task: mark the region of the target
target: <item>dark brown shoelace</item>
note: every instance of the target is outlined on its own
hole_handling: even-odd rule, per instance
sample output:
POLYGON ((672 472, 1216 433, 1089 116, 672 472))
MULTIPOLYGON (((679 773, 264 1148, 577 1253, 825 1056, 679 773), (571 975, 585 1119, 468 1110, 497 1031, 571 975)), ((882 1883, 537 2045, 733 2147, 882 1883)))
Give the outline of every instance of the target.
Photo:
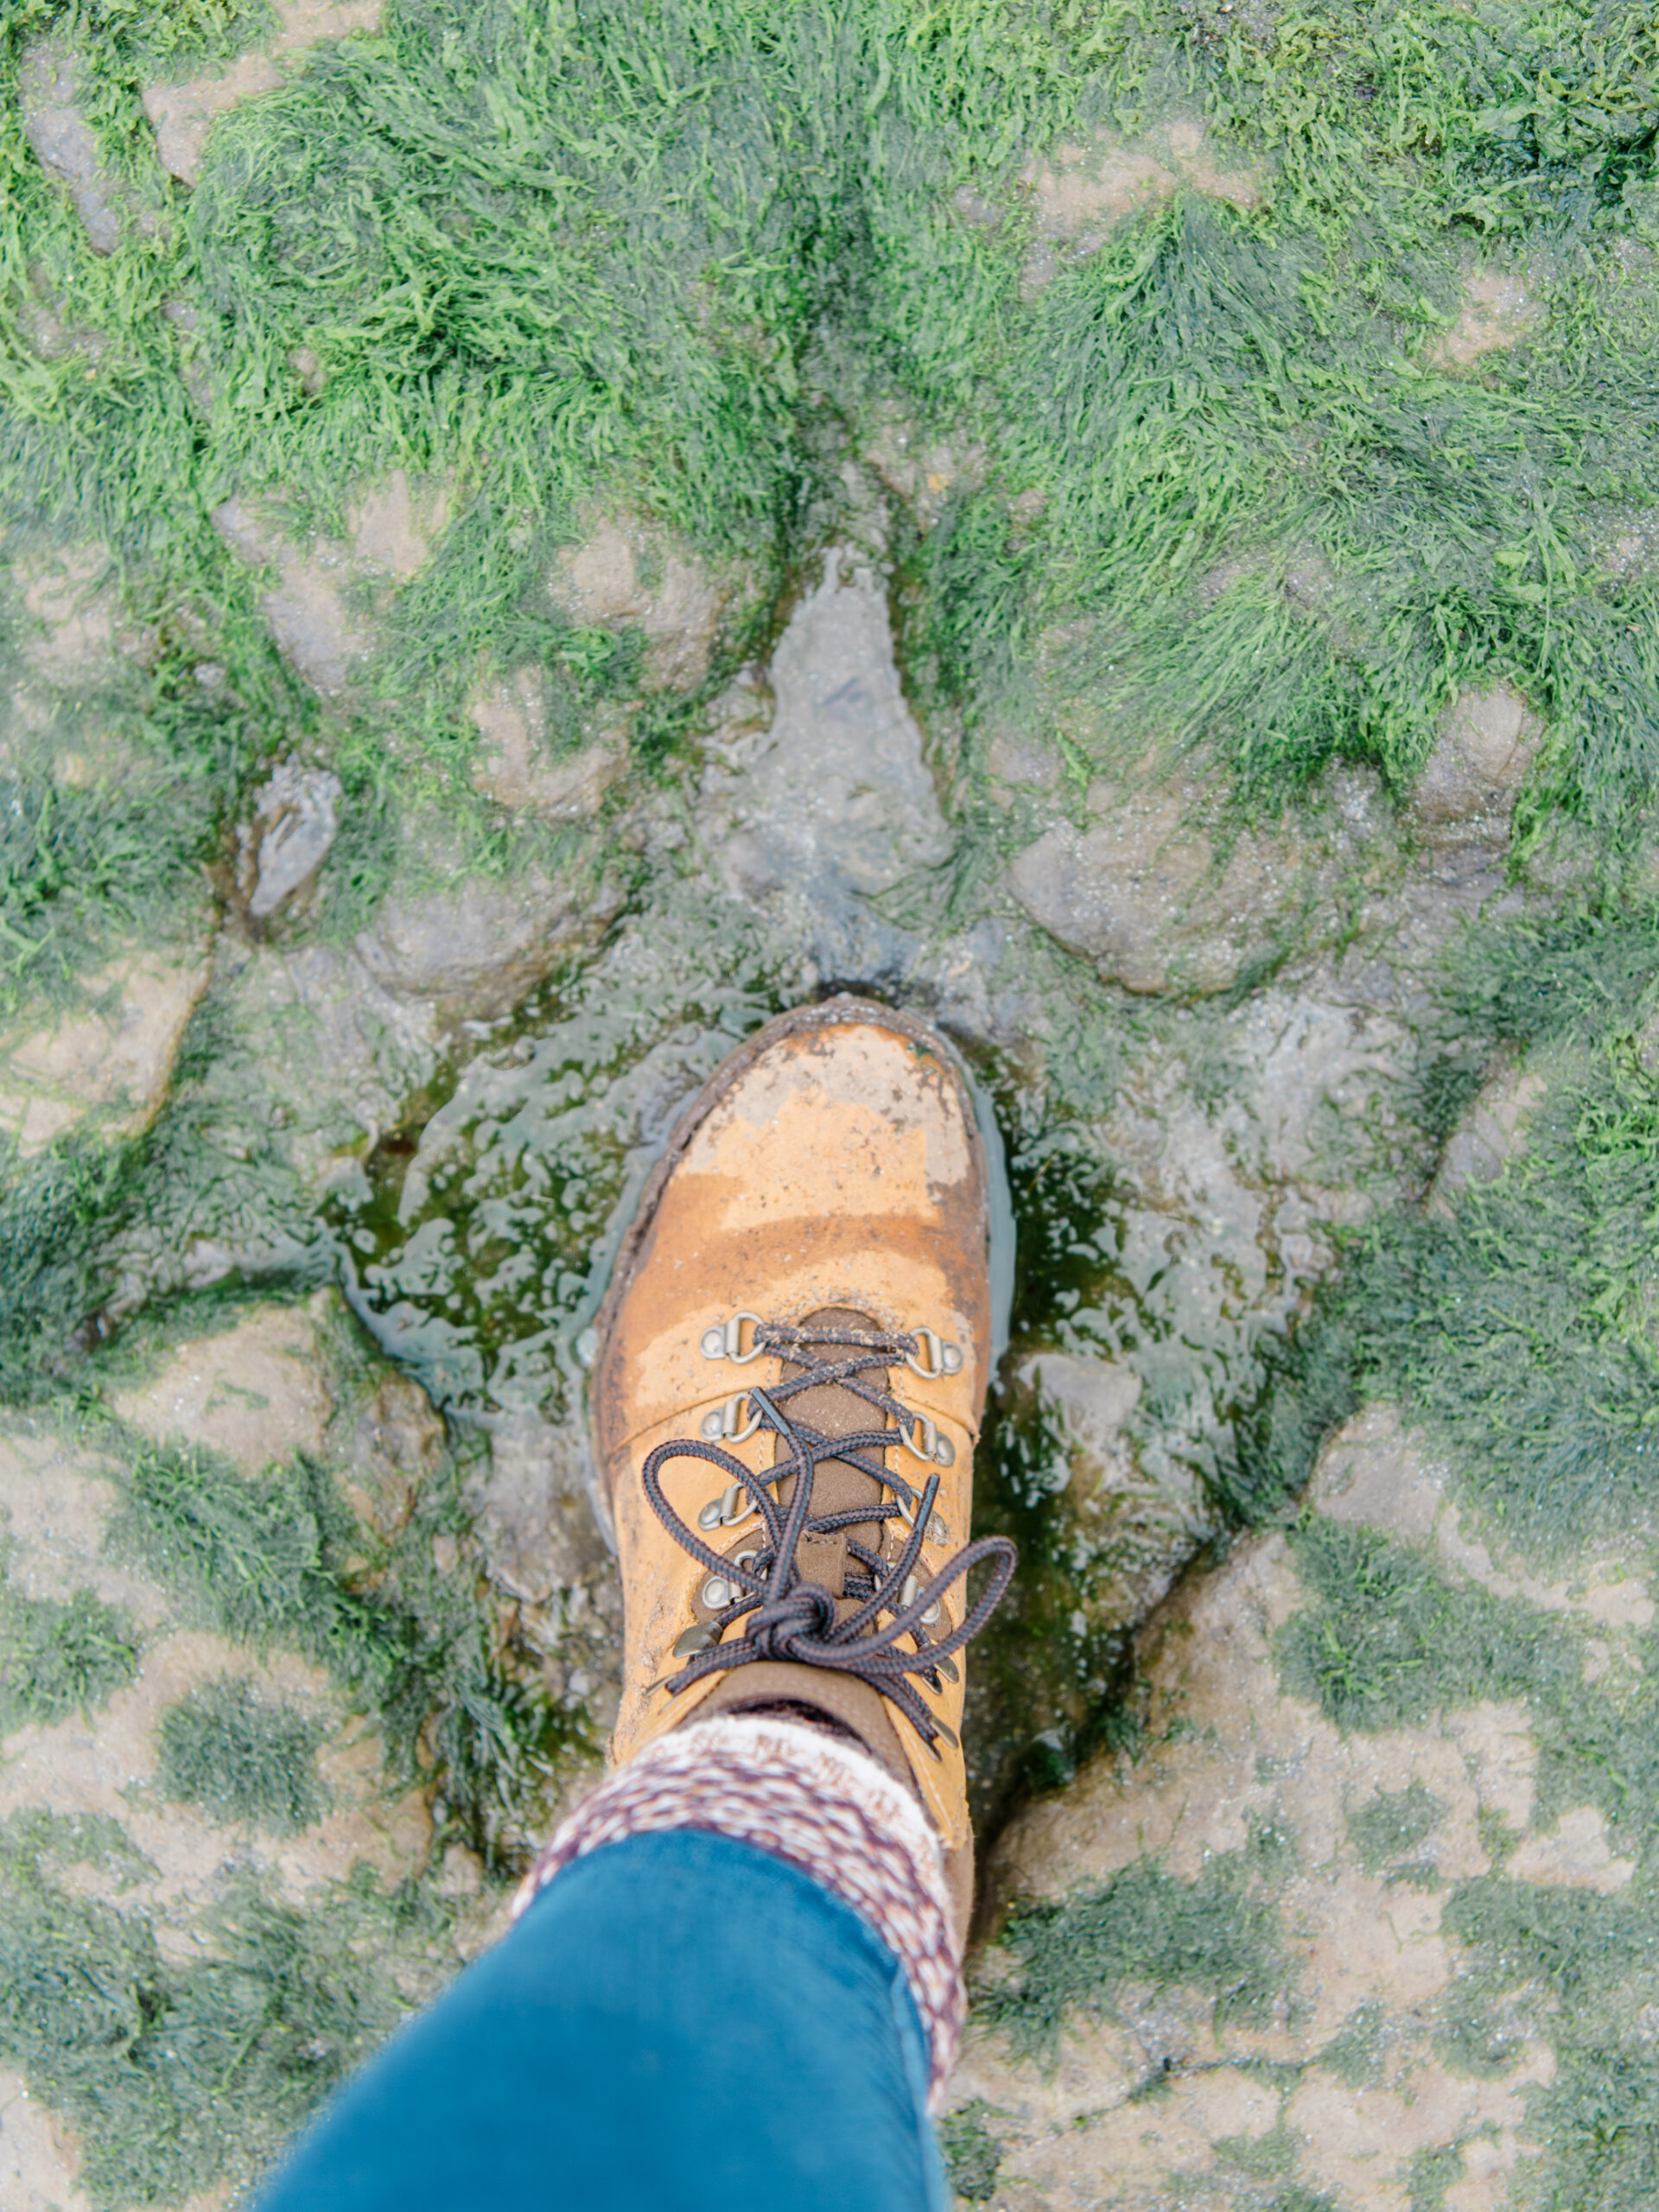
POLYGON ((863 1377, 920 1352, 919 1337, 760 1324, 753 1342, 800 1369, 768 1391, 749 1383, 746 1391, 764 1430, 780 1439, 785 1450, 770 1469, 753 1471, 717 1444, 694 1439, 670 1440, 652 1450, 641 1471, 645 1493, 659 1519, 685 1551, 740 1592, 708 1625, 715 1637, 747 1618, 745 1632, 697 1653, 664 1685, 675 1694, 709 1675, 764 1661, 791 1661, 855 1675, 899 1707, 929 1745, 951 1732, 929 1711, 909 1677, 918 1675, 936 1692, 942 1687, 938 1668, 981 1631, 1007 1590, 1017 1560, 1016 1547, 1005 1537, 983 1537, 962 1547, 907 1605, 898 1601, 918 1561, 940 1484, 935 1473, 919 1492, 880 1456, 903 1445, 888 1416, 909 1429, 918 1418, 899 1399, 863 1377), (719 1469, 747 1493, 765 1527, 765 1539, 747 1565, 718 1553, 680 1518, 663 1492, 660 1470, 677 1459, 696 1459, 719 1469), (845 1588, 838 1594, 802 1578, 795 1556, 799 1539, 896 1518, 909 1525, 906 1542, 893 1563, 849 1536, 845 1588), (881 1424, 849 1435, 830 1436, 787 1417, 788 1399, 825 1384, 842 1384, 869 1405, 881 1424), (815 1471, 821 1461, 837 1461, 868 1475, 893 1497, 815 1516, 810 1511, 815 1471), (923 1616, 978 1562, 995 1561, 990 1581, 960 1624, 938 1641, 930 1641, 923 1616), (796 1478, 787 1510, 771 1493, 792 1474, 796 1478), (837 1597, 862 1600, 846 1618, 837 1620, 837 1597), (816 1357, 819 1346, 840 1355, 829 1360, 816 1357))

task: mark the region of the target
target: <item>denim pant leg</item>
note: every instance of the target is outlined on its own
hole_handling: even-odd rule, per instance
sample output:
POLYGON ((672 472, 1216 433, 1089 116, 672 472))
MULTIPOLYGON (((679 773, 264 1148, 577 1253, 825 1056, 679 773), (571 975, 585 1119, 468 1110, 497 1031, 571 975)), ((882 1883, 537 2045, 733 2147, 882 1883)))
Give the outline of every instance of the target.
POLYGON ((926 2058, 917 2010, 895 1959, 854 1912, 794 1867, 722 1835, 683 1831, 633 1837, 596 1851, 563 1871, 504 1941, 473 1965, 429 2011, 406 2024, 339 2095, 264 2188, 257 2212, 730 2212, 741 2203, 798 2212, 942 2212, 949 2200, 925 2105, 926 2058))

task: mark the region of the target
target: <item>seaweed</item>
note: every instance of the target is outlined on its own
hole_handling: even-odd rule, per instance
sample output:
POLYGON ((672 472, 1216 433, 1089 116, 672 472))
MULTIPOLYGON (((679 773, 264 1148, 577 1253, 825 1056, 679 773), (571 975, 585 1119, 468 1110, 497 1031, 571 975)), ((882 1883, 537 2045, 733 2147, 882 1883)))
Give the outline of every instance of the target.
POLYGON ((270 1703, 257 1696, 248 1680, 227 1675, 201 1685, 162 1712, 156 1730, 157 1777, 163 1795, 175 1801, 193 1803, 219 1821, 250 1824, 276 1836, 296 1834, 322 1817, 328 1799, 315 1768, 315 1754, 327 1732, 323 1722, 288 1705, 270 1703))
POLYGON ((535 1675, 502 1647, 497 1622, 474 1567, 445 1575, 434 1561, 435 1536, 471 1537, 456 1474, 427 1484, 405 1525, 390 1540, 375 1541, 348 1510, 327 1471, 302 1454, 253 1479, 205 1447, 140 1448, 124 1477, 126 1505, 114 1535, 214 1627, 256 1649, 280 1643, 321 1663, 356 1710, 372 1715, 381 1732, 389 1777, 431 1788, 435 1821, 496 1866, 516 1866, 544 1817, 543 1790, 562 1757, 587 1751, 581 1718, 553 1702, 535 1675))
POLYGON ((1256 1851, 1217 1854, 1195 1880, 1183 1883, 1149 1859, 1138 1860, 1104 1883, 1089 1885, 1058 1903, 1017 1903, 1010 1909, 1001 1938, 1010 1972, 977 1993, 983 2017, 1007 2030, 1017 2050, 1053 2056, 1065 2016, 1073 2009, 1109 2012, 1114 1993, 1125 1981, 1188 1987, 1213 2001, 1218 2029, 1231 2017, 1248 2022, 1266 2017, 1288 1986, 1292 1973, 1282 1950, 1269 1867, 1264 1871, 1256 1851))
MULTIPOLYGON (((8 1580, 0 1581, 0 1733, 29 1721, 48 1726, 76 1711, 90 1713, 134 1678, 139 1666, 139 1635, 125 1612, 83 1586, 67 1599, 30 1598, 8 1580)), ((0 1541, 0 1575, 5 1573, 13 1546, 0 1541)))
POLYGON ((430 1983, 433 1953, 447 1926, 443 1909, 428 1897, 379 1891, 368 1870, 302 1909, 279 1902, 244 1875, 206 1916, 201 1948, 164 1948, 151 1915, 137 1905, 123 1910, 60 1878, 78 1860, 106 1861, 106 1840, 84 1826, 20 1815, 0 1828, 0 2056, 85 2137, 81 2184, 99 2212, 175 2202, 221 2180, 245 2183, 285 2141, 294 2127, 408 2009, 397 1973, 430 1983))

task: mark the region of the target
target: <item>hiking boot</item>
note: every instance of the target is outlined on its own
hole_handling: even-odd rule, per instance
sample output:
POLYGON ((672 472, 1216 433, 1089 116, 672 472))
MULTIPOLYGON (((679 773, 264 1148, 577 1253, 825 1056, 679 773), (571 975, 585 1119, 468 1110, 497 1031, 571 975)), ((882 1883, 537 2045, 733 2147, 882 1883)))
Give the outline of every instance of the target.
POLYGON ((613 1510, 625 1599, 626 1658, 613 1756, 620 1764, 693 1716, 780 1707, 850 1735, 918 1795, 939 1834, 959 1897, 972 1872, 961 1730, 966 1643, 988 1618, 1014 1572, 1014 1548, 1003 1538, 969 1542, 973 1459, 991 1359, 985 1155, 965 1084, 938 1035, 913 1017, 844 996, 772 1020, 728 1059, 691 1103, 647 1187, 599 1319, 592 1398, 595 1449, 613 1510), (970 1603, 968 1569, 991 1560, 987 1586, 970 1603))

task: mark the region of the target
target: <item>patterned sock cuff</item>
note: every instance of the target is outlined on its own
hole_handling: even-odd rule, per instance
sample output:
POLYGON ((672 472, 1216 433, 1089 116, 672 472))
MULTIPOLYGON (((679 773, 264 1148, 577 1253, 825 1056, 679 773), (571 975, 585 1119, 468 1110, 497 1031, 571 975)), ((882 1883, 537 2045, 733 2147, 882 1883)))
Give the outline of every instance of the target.
POLYGON ((937 2112, 957 2053, 966 2004, 940 1846, 915 1798, 859 1746, 791 1719, 736 1713, 690 1723, 660 1738, 610 1777, 560 1826, 522 1886, 513 1908, 515 1919, 567 1864, 604 1845, 636 1834, 691 1828, 731 1836, 797 1866, 857 1912, 900 1961, 930 2044, 929 2109, 937 2112))

